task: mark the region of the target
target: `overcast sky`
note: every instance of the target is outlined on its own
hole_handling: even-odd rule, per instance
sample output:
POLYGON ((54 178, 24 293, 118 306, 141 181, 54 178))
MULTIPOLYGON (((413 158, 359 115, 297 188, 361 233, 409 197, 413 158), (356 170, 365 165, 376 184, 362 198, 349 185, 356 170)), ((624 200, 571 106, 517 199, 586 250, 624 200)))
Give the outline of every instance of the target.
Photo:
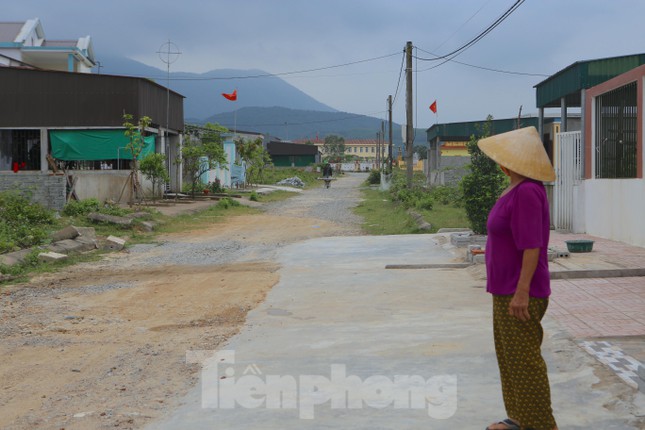
MULTIPOLYGON (((320 101, 338 110, 385 118, 387 96, 396 92, 405 41, 412 41, 419 57, 447 54, 475 37, 514 4, 514 0, 182 0, 23 0, 3 3, 0 20, 13 22, 40 17, 47 39, 72 39, 90 34, 98 60, 104 55, 122 55, 165 70, 165 65, 156 53, 170 39, 183 53, 171 67, 172 71, 202 72, 220 68, 259 69, 272 73, 290 72, 332 66, 394 54, 384 59, 308 73, 285 76, 285 80, 320 101)), ((454 59, 475 66, 518 72, 550 75, 577 61, 645 52, 645 0, 526 0, 515 12, 483 39, 454 59)), ((523 114, 537 114, 534 85, 546 78, 541 76, 523 76, 493 72, 451 62, 430 70, 438 62, 414 61, 415 127, 425 128, 435 123, 480 120, 490 113, 496 118, 515 117, 521 105, 523 114), (436 116, 427 108, 435 99, 439 108, 436 116)), ((395 122, 405 121, 405 84, 402 80, 394 110, 395 122)), ((225 82, 212 82, 215 96, 229 89, 225 82)))

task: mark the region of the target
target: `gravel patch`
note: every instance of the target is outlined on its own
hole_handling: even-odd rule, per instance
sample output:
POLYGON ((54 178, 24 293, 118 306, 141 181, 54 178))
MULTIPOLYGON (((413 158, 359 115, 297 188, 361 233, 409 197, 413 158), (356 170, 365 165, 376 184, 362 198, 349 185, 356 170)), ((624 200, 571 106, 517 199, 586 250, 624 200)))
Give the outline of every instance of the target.
POLYGON ((330 188, 324 188, 322 180, 320 187, 307 190, 303 193, 283 201, 271 203, 266 206, 266 212, 271 215, 282 215, 311 217, 333 222, 345 227, 349 230, 344 235, 360 235, 361 231, 362 218, 354 214, 352 210, 361 201, 360 188, 369 175, 365 173, 347 173, 333 182, 330 188))
POLYGON ((275 245, 266 245, 250 244, 233 240, 223 240, 215 242, 198 243, 186 242, 169 242, 155 246, 153 254, 137 262, 140 266, 177 265, 192 265, 197 266, 226 264, 243 261, 264 260, 271 257, 276 251, 275 245))

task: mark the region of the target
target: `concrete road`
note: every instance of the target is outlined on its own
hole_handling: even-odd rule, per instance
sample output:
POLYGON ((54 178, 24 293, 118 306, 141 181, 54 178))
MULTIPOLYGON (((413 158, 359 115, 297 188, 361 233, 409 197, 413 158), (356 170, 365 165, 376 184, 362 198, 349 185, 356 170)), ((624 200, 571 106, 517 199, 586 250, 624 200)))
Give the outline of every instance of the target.
MULTIPOLYGON (((385 270, 387 264, 453 263, 453 256, 435 235, 339 237, 315 239, 288 246, 279 251, 280 281, 261 306, 249 313, 246 327, 217 353, 193 351, 186 354, 190 361, 203 360, 202 383, 186 396, 181 407, 161 421, 150 424, 149 429, 483 429, 491 422, 505 417, 492 341, 490 298, 484 291, 483 282, 472 277, 467 269, 385 270)), ((634 413, 634 391, 577 346, 547 313, 544 353, 549 367, 554 408, 560 429, 639 429, 634 413)))

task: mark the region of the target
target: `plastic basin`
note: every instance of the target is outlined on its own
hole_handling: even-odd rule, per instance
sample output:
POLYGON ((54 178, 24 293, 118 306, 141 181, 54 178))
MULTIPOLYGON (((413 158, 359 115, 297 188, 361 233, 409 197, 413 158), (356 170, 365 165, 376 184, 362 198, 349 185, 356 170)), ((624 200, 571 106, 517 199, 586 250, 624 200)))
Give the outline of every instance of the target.
POLYGON ((579 240, 571 240, 565 241, 567 248, 569 252, 574 253, 591 252, 593 247, 594 241, 590 240, 581 239, 579 240))

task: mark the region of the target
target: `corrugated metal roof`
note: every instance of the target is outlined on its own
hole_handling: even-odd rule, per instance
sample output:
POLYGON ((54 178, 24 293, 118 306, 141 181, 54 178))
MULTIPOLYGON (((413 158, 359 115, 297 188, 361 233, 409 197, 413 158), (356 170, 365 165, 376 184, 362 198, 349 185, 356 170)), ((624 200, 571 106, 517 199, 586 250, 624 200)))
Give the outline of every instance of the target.
POLYGON ((536 104, 538 108, 560 107, 562 98, 566 99, 567 107, 580 107, 581 102, 580 91, 595 86, 645 63, 645 54, 636 54, 576 62, 536 85, 536 104))
MULTIPOLYGON (((426 130, 427 138, 428 142, 432 142, 438 138, 439 141, 468 141, 472 135, 479 136, 483 135, 486 120, 480 121, 463 122, 440 124, 435 124, 426 130)), ((498 134, 513 130, 517 128, 517 118, 512 118, 508 119, 495 119, 491 121, 491 135, 498 134)), ((521 127, 526 127, 531 126, 538 127, 538 117, 525 117, 520 120, 521 127)))

